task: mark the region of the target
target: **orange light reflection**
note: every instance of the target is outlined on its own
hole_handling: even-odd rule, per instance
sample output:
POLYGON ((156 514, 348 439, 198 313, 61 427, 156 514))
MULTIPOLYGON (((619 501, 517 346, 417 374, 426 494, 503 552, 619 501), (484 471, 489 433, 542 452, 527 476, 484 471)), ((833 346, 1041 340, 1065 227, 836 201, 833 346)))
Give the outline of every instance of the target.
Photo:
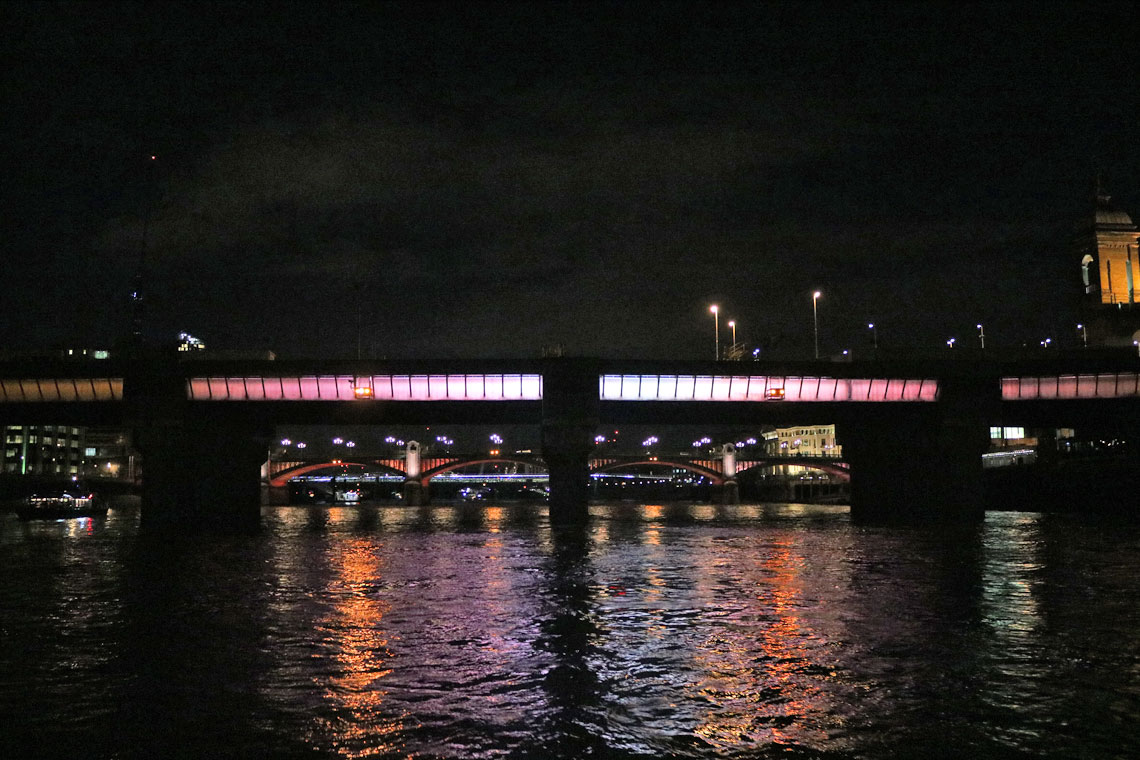
POLYGON ((387 692, 381 686, 381 680, 392 672, 387 666, 392 654, 388 647, 387 633, 380 626, 391 605, 376 594, 383 563, 382 555, 368 542, 356 541, 331 557, 335 576, 325 594, 336 601, 333 610, 320 627, 326 643, 334 649, 338 675, 331 676, 324 696, 337 717, 319 720, 323 734, 328 737, 336 754, 346 757, 364 757, 393 754, 401 749, 400 735, 404 728, 404 716, 383 716, 387 692))

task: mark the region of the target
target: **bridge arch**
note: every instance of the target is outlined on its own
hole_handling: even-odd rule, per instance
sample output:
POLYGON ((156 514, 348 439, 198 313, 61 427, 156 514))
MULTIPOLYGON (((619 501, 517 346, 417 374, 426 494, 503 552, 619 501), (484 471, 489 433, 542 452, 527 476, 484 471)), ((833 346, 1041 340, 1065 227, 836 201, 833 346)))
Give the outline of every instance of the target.
POLYGON ((710 479, 715 486, 724 483, 724 475, 712 469, 690 462, 655 459, 633 459, 631 460, 607 461, 590 467, 590 474, 608 472, 633 466, 649 465, 654 466, 667 466, 685 470, 710 479))
POLYGON ((824 462, 817 459, 805 458, 778 457, 769 459, 737 461, 737 475, 747 471, 757 470, 784 465, 793 465, 824 472, 837 478, 842 481, 849 481, 851 473, 847 464, 840 461, 824 462))
POLYGON ((402 471, 392 466, 377 462, 361 462, 329 461, 317 463, 305 463, 288 468, 272 475, 268 482, 271 487, 283 487, 293 478, 317 471, 337 467, 374 468, 391 474, 404 475, 402 471))
POLYGON ((424 471, 420 479, 422 484, 426 486, 431 479, 437 476, 469 466, 488 463, 511 463, 533 467, 540 467, 545 470, 545 465, 540 461, 498 456, 449 461, 424 471))

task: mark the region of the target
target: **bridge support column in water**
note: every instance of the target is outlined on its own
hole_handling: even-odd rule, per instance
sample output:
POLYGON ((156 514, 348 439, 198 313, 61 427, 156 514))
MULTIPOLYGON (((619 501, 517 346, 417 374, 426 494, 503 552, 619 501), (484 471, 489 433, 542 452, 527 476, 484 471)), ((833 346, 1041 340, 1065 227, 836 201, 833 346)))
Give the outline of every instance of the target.
POLYGON ((973 521, 982 519, 985 505, 982 458, 989 445, 987 420, 996 418, 997 397, 981 382, 969 377, 957 377, 944 384, 939 401, 928 408, 905 410, 839 425, 840 444, 851 469, 851 516, 858 521, 973 521))
POLYGON ((422 506, 428 504, 428 490, 422 481, 421 452, 421 445, 415 441, 409 441, 406 446, 405 453, 405 461, 406 467, 405 480, 402 487, 402 495, 404 503, 411 506, 422 506))
POLYGON ((543 373, 542 434, 542 457, 548 469, 550 493, 549 507, 552 524, 582 524, 588 520, 589 459, 594 447, 593 437, 599 424, 598 370, 592 361, 559 358, 551 360, 543 373))
POLYGON ((228 531, 251 531, 258 527, 260 519, 260 494, 259 469, 265 459, 268 437, 247 426, 219 421, 210 424, 205 421, 164 421, 151 423, 138 431, 143 457, 142 525, 149 529, 176 528, 181 531, 191 527, 228 531))
POLYGON ((736 449, 732 443, 726 443, 722 450, 722 462, 723 474, 725 479, 721 488, 721 503, 728 505, 740 503, 739 483, 736 478, 736 449))

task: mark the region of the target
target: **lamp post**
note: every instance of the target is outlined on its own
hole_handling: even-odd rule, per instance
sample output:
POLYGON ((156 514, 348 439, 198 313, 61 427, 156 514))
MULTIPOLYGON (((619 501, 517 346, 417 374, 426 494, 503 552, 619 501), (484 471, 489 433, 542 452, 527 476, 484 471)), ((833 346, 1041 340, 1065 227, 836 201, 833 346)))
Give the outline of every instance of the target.
POLYGON ((821 294, 820 290, 813 293, 813 314, 814 336, 814 344, 815 348, 814 353, 815 359, 819 359, 819 343, 818 320, 818 313, 817 304, 821 294))
POLYGON ((874 323, 868 323, 867 327, 872 331, 873 347, 876 351, 878 347, 877 340, 877 329, 874 323))
POLYGON ((984 326, 981 324, 977 324, 978 335, 982 349, 985 350, 985 339, 984 326))
POLYGON ((728 326, 731 328, 732 334, 732 345, 735 346, 736 344, 736 323, 733 319, 728 322, 728 326))
POLYGON ((956 342, 956 338, 952 337, 946 341, 947 345, 950 349, 953 349, 956 342))
POLYGON ((715 359, 719 361, 719 307, 715 304, 710 306, 710 312, 714 315, 715 355, 715 359))
POLYGON ((1077 324, 1077 329, 1080 330, 1082 339, 1082 347, 1087 349, 1087 330, 1084 324, 1080 323, 1081 324, 1077 324))

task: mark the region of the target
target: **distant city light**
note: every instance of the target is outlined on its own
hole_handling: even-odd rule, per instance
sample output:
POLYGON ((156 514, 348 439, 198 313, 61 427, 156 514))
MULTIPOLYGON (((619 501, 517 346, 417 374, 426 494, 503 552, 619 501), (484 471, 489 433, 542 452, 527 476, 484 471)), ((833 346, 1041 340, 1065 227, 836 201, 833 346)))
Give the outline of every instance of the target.
POLYGON ((335 437, 332 439, 332 443, 338 445, 344 443, 344 439, 340 437, 335 437))
POLYGON ((299 442, 296 444, 297 448, 302 449, 306 448, 307 444, 303 442, 299 442))
MULTIPOLYGON (((179 337, 180 343, 177 350, 181 352, 187 352, 195 350, 203 350, 207 347, 203 342, 190 334, 186 332, 180 332, 179 337)), ((134 293, 132 297, 136 297, 134 293)))
POLYGON ((386 443, 392 444, 396 443, 396 438, 392 436, 389 436, 384 439, 386 443))
POLYGON ((500 444, 503 442, 503 438, 497 434, 492 434, 489 439, 492 443, 496 444, 500 444))
POLYGON ((599 435, 595 436, 594 441, 596 444, 600 444, 606 442, 606 437, 603 435, 599 435))
POLYGON ((347 441, 345 444, 346 447, 351 448, 355 447, 356 445, 354 441, 347 441))
POLYGON ((292 443, 291 439, 287 438, 283 438, 280 442, 282 446, 288 446, 292 444, 292 443))

